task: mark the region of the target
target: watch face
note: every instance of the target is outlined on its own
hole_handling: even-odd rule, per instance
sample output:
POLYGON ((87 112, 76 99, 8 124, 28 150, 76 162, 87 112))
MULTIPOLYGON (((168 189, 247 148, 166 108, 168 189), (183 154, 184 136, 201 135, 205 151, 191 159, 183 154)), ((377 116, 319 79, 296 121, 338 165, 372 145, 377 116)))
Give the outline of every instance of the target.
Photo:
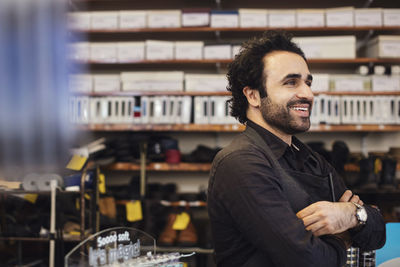
POLYGON ((364 222, 365 223, 367 219, 367 215, 366 211, 364 207, 363 207, 357 210, 357 212, 358 218, 360 222, 364 222))

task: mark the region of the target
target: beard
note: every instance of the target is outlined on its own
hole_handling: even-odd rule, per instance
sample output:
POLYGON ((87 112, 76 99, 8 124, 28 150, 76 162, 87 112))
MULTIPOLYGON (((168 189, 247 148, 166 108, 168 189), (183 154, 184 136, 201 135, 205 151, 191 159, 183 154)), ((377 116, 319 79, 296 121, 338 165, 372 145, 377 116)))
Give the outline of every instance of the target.
POLYGON ((261 103, 260 110, 264 120, 270 125, 278 130, 287 134, 292 135, 300 133, 307 131, 310 127, 310 116, 306 117, 301 117, 290 114, 290 106, 297 104, 309 104, 310 106, 309 114, 311 114, 311 110, 312 102, 305 100, 289 100, 286 106, 277 104, 271 101, 271 100, 268 96, 261 99, 261 103))

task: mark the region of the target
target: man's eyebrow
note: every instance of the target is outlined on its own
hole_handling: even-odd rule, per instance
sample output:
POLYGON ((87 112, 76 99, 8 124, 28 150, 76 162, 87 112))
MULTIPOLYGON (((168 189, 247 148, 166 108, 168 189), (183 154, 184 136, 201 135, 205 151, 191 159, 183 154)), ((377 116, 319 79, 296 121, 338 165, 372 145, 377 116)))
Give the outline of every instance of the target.
MULTIPOLYGON (((293 74, 288 74, 280 81, 283 82, 286 80, 291 79, 301 79, 301 74, 291 73, 293 74)), ((306 80, 311 81, 313 80, 313 77, 310 73, 309 75, 308 73, 307 78, 306 80)))

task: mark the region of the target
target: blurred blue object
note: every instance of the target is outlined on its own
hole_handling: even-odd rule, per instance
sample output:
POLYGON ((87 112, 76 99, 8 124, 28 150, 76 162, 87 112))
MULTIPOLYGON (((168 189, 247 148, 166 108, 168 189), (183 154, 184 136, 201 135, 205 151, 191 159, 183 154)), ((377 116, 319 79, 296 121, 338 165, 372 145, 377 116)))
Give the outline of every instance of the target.
POLYGON ((73 133, 68 121, 68 94, 67 77, 69 69, 67 58, 67 41, 68 34, 65 21, 67 0, 0 0, 0 169, 4 177, 16 174, 20 177, 38 166, 45 172, 50 172, 54 170, 54 166, 65 164, 68 153, 69 144, 73 137, 73 133))
POLYGON ((376 266, 381 267, 400 267, 400 223, 386 223, 386 232, 387 238, 386 243, 384 247, 376 251, 376 266))

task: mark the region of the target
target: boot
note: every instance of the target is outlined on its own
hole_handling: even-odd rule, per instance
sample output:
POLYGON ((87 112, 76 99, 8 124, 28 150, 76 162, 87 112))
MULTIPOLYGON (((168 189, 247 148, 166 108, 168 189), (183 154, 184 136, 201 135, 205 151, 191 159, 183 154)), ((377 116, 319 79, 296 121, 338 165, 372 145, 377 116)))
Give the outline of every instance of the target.
POLYGON ((198 240, 198 238, 196 230, 192 222, 190 221, 186 229, 180 231, 178 237, 177 242, 179 246, 189 247, 194 246, 197 244, 198 240))
POLYGON ((365 159, 361 159, 359 163, 360 167, 360 175, 358 181, 359 182, 355 185, 363 189, 377 189, 378 183, 378 178, 375 172, 375 160, 377 160, 373 157, 369 157, 365 159))
POLYGON ((395 189, 395 179, 397 162, 395 159, 388 157, 382 160, 381 184, 381 187, 387 189, 395 189))
POLYGON ((173 229, 173 225, 176 219, 176 216, 178 216, 174 213, 170 213, 168 216, 167 222, 165 227, 161 234, 160 235, 158 240, 158 244, 164 246, 173 246, 177 238, 177 231, 173 229))

